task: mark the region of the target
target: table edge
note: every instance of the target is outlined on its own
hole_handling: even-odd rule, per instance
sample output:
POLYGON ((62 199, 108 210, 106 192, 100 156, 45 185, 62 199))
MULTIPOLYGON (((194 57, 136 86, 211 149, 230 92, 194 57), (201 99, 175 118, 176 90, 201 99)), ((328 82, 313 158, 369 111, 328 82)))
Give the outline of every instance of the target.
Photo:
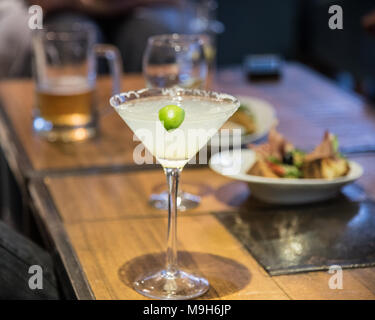
POLYGON ((35 179, 29 183, 28 189, 30 196, 34 203, 34 208, 37 212, 35 214, 42 224, 54 248, 57 252, 67 275, 75 296, 79 300, 96 300, 95 296, 84 273, 83 269, 75 252, 57 209, 48 190, 48 189, 42 179, 35 179))

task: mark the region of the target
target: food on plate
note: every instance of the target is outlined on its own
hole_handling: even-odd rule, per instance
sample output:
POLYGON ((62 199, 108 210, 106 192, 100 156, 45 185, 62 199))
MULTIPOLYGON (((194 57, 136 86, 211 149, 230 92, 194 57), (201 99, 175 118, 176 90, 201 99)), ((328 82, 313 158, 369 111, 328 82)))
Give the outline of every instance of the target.
POLYGON ((251 134, 255 132, 256 130, 256 124, 254 115, 248 107, 242 104, 241 104, 237 111, 234 113, 222 127, 221 129, 229 129, 240 128, 243 130, 243 134, 251 134))
POLYGON ((332 179, 347 175, 349 171, 349 165, 347 159, 340 154, 338 150, 338 140, 336 136, 326 130, 322 141, 312 152, 308 153, 296 148, 292 143, 288 141, 274 128, 269 131, 268 142, 260 145, 253 145, 249 146, 256 152, 256 161, 247 173, 251 175, 273 178, 298 178, 321 179, 332 179))

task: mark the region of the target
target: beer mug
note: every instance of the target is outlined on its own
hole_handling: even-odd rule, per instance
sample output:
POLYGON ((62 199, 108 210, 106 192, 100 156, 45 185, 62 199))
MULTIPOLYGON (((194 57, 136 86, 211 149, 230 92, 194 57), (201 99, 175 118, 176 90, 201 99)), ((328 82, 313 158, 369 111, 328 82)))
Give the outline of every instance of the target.
POLYGON ((36 102, 33 117, 33 128, 36 133, 50 141, 59 141, 68 142, 84 140, 96 136, 98 129, 98 117, 99 111, 96 104, 95 90, 97 71, 97 57, 103 57, 107 59, 113 82, 113 93, 119 93, 122 69, 121 58, 116 47, 106 44, 95 44, 95 32, 92 26, 86 23, 76 23, 67 26, 53 25, 37 31, 33 34, 34 74, 36 85, 36 102))

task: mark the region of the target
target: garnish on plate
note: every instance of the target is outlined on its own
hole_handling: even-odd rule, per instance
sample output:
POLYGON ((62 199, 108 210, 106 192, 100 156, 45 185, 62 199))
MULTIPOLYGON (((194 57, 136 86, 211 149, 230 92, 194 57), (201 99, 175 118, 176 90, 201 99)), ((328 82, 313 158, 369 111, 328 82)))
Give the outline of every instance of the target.
POLYGON ((253 145, 249 146, 256 152, 256 163, 249 169, 248 174, 253 175, 274 178, 289 178, 332 179, 347 175, 349 171, 349 165, 347 159, 340 154, 338 150, 338 140, 336 136, 326 130, 322 141, 312 152, 308 153, 294 147, 292 143, 288 141, 274 128, 269 131, 268 142, 260 145, 253 145))
POLYGON ((237 111, 234 113, 222 127, 222 129, 231 129, 240 127, 243 131, 243 134, 251 134, 255 132, 256 130, 256 123, 254 115, 251 111, 246 105, 242 104, 241 104, 237 111))

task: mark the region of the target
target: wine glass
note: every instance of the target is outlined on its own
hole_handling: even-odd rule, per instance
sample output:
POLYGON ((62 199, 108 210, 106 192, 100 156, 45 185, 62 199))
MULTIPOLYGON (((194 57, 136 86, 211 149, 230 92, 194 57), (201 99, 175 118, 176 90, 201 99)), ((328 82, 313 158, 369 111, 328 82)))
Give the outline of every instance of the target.
MULTIPOLYGON (((202 89, 206 87, 208 71, 208 66, 205 42, 206 38, 200 35, 165 34, 150 37, 143 58, 143 72, 146 82, 147 88, 166 88, 177 87, 195 89, 202 89)), ((178 193, 177 205, 179 210, 183 211, 197 207, 200 202, 200 196, 181 191, 178 193)), ((168 193, 166 190, 158 194, 152 194, 149 201, 150 205, 158 209, 166 210, 168 207, 168 193)))

